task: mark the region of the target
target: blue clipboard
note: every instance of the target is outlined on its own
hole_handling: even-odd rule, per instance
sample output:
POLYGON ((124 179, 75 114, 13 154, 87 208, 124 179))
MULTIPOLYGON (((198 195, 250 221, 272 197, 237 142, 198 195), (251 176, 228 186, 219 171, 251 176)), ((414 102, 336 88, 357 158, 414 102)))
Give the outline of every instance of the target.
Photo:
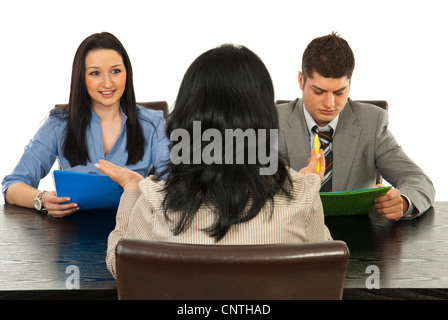
POLYGON ((81 173, 57 170, 53 170, 53 176, 57 197, 71 197, 71 202, 79 204, 80 210, 103 209, 117 209, 123 192, 123 188, 107 176, 94 174, 81 173))

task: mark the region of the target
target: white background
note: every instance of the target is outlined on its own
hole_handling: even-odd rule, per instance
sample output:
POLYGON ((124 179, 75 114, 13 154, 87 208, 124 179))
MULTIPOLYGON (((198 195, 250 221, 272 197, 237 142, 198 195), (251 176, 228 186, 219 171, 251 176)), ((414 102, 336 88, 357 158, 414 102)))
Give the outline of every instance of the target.
MULTIPOLYGON (((263 59, 273 78, 277 99, 293 99, 301 95, 297 80, 303 50, 312 39, 336 31, 349 42, 355 55, 356 63, 350 95, 352 99, 369 99, 388 100, 390 108, 390 129, 406 152, 433 180, 437 192, 436 200, 448 200, 447 173, 440 157, 447 155, 446 147, 437 141, 437 137, 443 137, 442 141, 446 141, 446 120, 448 116, 448 45, 448 22, 446 1, 440 0, 415 1, 387 0, 368 1, 344 0, 296 1, 232 0, 223 1, 185 0, 162 1, 114 0, 105 1, 85 0, 70 1, 27 0, 23 1, 2 1, 0 5, 0 71, 0 179, 11 172, 29 141, 48 112, 55 104, 68 102, 72 61, 76 50, 83 39, 95 32, 108 31, 118 37, 127 50, 132 62, 137 101, 166 100, 172 107, 183 75, 190 63, 201 53, 223 43, 242 44, 252 49, 263 59)), ((41 188, 52 189, 51 178, 47 177, 41 184, 41 188)))

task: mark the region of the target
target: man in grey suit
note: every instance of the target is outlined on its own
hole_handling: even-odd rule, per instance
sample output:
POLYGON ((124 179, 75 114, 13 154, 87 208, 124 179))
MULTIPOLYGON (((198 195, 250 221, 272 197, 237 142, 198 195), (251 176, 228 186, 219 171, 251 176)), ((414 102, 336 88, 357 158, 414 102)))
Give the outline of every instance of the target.
POLYGON ((332 34, 314 39, 305 50, 302 61, 302 70, 299 74, 299 84, 303 93, 302 98, 288 103, 278 105, 279 119, 279 152, 288 158, 292 169, 299 170, 307 165, 310 153, 314 151, 314 138, 316 130, 321 132, 332 128, 332 141, 329 149, 332 153, 331 191, 349 190, 375 187, 377 169, 381 176, 394 187, 385 195, 374 200, 375 210, 385 218, 392 220, 415 218, 424 212, 432 205, 435 195, 433 184, 425 174, 404 152, 388 129, 388 116, 387 111, 369 104, 352 101, 349 96, 352 75, 355 63, 353 52, 347 42, 336 34, 332 34))

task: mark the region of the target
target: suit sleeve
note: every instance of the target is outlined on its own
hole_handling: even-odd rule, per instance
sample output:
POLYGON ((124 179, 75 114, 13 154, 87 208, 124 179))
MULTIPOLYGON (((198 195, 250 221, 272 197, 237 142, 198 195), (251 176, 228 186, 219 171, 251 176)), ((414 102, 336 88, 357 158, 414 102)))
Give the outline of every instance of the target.
POLYGON ((388 129, 388 117, 387 112, 382 112, 378 119, 377 132, 375 147, 376 157, 375 155, 377 169, 386 181, 388 182, 409 198, 420 214, 428 210, 434 201, 435 195, 435 191, 432 182, 419 166, 416 165, 406 154, 388 129))

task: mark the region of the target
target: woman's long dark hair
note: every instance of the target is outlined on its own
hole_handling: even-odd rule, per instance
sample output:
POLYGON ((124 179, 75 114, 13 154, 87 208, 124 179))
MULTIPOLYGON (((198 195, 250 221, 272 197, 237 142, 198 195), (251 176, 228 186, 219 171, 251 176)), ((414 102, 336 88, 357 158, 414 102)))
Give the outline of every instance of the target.
MULTIPOLYGON (((170 138, 173 131, 180 128, 188 131, 190 137, 190 147, 193 148, 193 121, 200 121, 202 133, 209 128, 217 129, 224 138, 226 129, 256 130, 263 129, 267 130, 266 142, 269 146, 270 129, 278 130, 278 117, 274 99, 274 91, 271 78, 267 69, 259 57, 246 47, 227 44, 208 51, 201 55, 194 61, 185 74, 179 90, 174 109, 170 115, 167 124, 167 134, 170 138)), ((289 196, 292 183, 284 160, 278 157, 278 170, 273 175, 260 175, 260 168, 265 166, 260 163, 258 156, 255 164, 224 164, 225 152, 223 147, 222 154, 222 164, 213 163, 187 164, 169 164, 165 188, 166 194, 164 200, 165 217, 170 221, 174 212, 180 213, 173 231, 178 234, 186 230, 200 207, 204 204, 213 209, 216 215, 215 223, 205 231, 217 241, 223 238, 232 225, 248 221, 256 216, 269 199, 273 202, 274 194, 282 192, 289 196)), ((179 142, 174 141, 171 146, 171 151, 179 142)), ((208 143, 202 141, 201 152, 208 143)), ((248 147, 245 143, 245 154, 248 155, 248 147)))
POLYGON ((126 150, 128 153, 127 165, 136 163, 143 158, 145 146, 145 139, 140 125, 137 118, 137 111, 136 102, 133 84, 133 75, 131 63, 127 53, 120 41, 113 35, 106 32, 94 34, 85 39, 79 46, 74 58, 72 70, 71 87, 69 102, 68 106, 65 111, 68 115, 68 120, 65 139, 63 145, 63 155, 69 162, 71 166, 82 165, 86 165, 90 160, 86 143, 86 130, 91 120, 91 104, 90 97, 87 91, 85 80, 85 57, 91 51, 101 49, 109 49, 114 50, 120 54, 123 60, 127 73, 126 85, 125 90, 120 100, 120 105, 127 118, 126 124, 127 140, 126 150))

